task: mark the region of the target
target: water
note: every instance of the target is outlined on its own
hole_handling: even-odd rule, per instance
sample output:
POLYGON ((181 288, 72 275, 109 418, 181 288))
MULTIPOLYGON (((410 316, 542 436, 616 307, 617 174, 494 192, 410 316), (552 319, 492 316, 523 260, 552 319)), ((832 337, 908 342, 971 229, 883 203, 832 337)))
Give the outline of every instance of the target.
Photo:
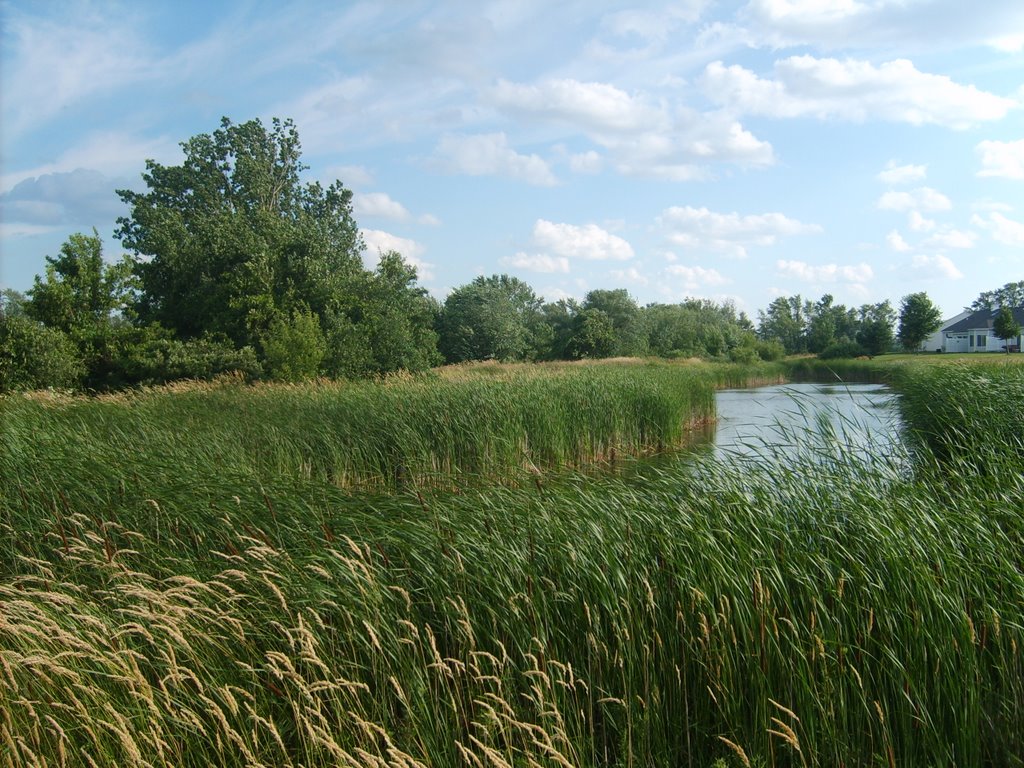
POLYGON ((897 403, 899 396, 883 384, 847 384, 795 383, 782 385, 719 391, 716 396, 717 422, 713 428, 713 438, 703 446, 718 458, 781 458, 820 455, 824 458, 837 457, 851 452, 868 459, 884 460, 902 453, 901 424, 897 403))

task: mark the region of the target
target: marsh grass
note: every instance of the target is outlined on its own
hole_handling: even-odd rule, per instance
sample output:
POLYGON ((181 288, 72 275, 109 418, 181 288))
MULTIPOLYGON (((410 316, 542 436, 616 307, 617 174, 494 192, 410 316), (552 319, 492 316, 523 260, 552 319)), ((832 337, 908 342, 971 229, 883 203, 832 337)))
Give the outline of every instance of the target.
MULTIPOLYGON (((132 421, 102 408, 66 421, 64 406, 16 414, 0 466, 0 765, 686 766, 731 765, 1021 765, 1024 729, 1024 481, 1013 451, 996 452, 989 474, 978 475, 972 457, 917 448, 913 475, 841 451, 824 463, 810 438, 795 456, 739 467, 726 461, 661 466, 642 481, 571 474, 520 487, 466 487, 455 493, 406 488, 388 495, 354 494, 316 471, 303 476, 285 459, 254 465, 244 449, 205 469, 220 451, 200 444, 206 410, 125 401, 118 408, 167 408, 163 421, 132 421), (149 436, 180 443, 165 453, 107 454, 103 443, 149 436), (152 424, 179 424, 179 438, 152 424)), ((958 425, 964 435, 998 434, 1007 410, 965 412, 958 425)), ((323 408, 315 392, 297 388, 272 394, 294 411, 294 424, 315 424, 302 407, 323 408)), ((923 405, 907 415, 920 428, 932 417, 923 405)), ((282 418, 268 434, 292 439, 282 418)), ((1018 386, 997 372, 998 388, 1018 386)))

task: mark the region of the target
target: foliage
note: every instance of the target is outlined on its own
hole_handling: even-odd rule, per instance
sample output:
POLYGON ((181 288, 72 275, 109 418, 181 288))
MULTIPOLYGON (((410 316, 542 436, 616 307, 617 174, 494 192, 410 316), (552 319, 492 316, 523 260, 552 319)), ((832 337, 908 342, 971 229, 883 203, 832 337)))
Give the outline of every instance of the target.
POLYGON ((47 388, 74 389, 79 387, 85 374, 85 368, 77 346, 66 333, 54 328, 49 328, 21 314, 11 314, 6 311, 0 315, 0 392, 6 392, 47 388))
POLYGON ((277 317, 271 324, 262 341, 263 354, 269 376, 276 379, 295 382, 316 377, 326 351, 326 345, 317 317, 307 309, 296 309, 290 315, 277 317))
POLYGON ((613 320, 605 311, 591 307, 585 307, 574 316, 572 333, 566 351, 570 359, 605 358, 613 356, 619 347, 617 335, 613 320))
POLYGON ((142 322, 158 322, 186 340, 208 333, 222 333, 240 346, 258 344, 278 317, 306 307, 317 317, 348 309, 352 282, 363 270, 359 253, 363 245, 351 213, 351 193, 337 181, 325 190, 318 183, 302 184, 299 136, 292 122, 274 119, 270 131, 257 119, 236 125, 226 118, 213 134, 200 134, 181 144, 186 158, 180 166, 166 166, 148 160, 143 178, 147 191, 118 190, 119 197, 130 206, 130 215, 120 218, 117 236, 136 256, 133 268, 141 283, 137 309, 142 322))
POLYGON ((867 352, 858 342, 852 341, 833 342, 818 354, 819 359, 853 358, 865 355, 867 352))
MULTIPOLYGON (((610 337, 597 343, 590 353, 577 356, 605 357, 612 356, 634 356, 642 354, 645 350, 642 328, 639 321, 641 311, 635 301, 625 289, 595 289, 587 293, 582 304, 582 313, 598 312, 602 315, 588 315, 592 318, 603 317, 604 321, 595 321, 600 324, 606 321, 610 329, 610 337), (607 349, 602 348, 605 344, 609 345, 607 349)), ((596 341, 593 328, 595 320, 580 324, 579 329, 585 331, 591 339, 581 339, 576 342, 577 349, 587 349, 591 342, 596 341)), ((605 332, 600 330, 599 336, 605 332)))
POLYGON ((1024 280, 1013 282, 1009 282, 1000 288, 989 291, 983 291, 972 303, 969 308, 971 311, 992 310, 1002 307, 1008 307, 1012 308, 1024 306, 1024 280))
POLYGON ((479 360, 513 361, 535 358, 539 352, 535 339, 537 327, 541 322, 541 302, 527 284, 520 279, 504 275, 479 276, 470 283, 453 290, 446 299, 438 320, 438 347, 445 360, 452 363, 479 360))
POLYGON ((186 340, 157 336, 153 336, 128 347, 123 362, 125 383, 150 386, 188 379, 209 381, 226 374, 236 374, 247 380, 260 379, 263 370, 252 347, 237 349, 229 340, 210 336, 186 340))
POLYGON ((939 308, 935 306, 925 292, 918 292, 902 297, 899 318, 898 338, 903 347, 908 350, 916 350, 926 338, 940 327, 942 320, 939 308))
POLYGON ((888 300, 880 303, 871 305, 863 305, 859 311, 859 328, 856 333, 856 340, 864 349, 866 354, 874 356, 883 354, 892 350, 895 339, 894 334, 894 325, 896 321, 896 314, 888 300))
MULTIPOLYGON (((590 366, 555 367, 537 388, 520 389, 519 372, 494 365, 380 385, 197 386, 84 400, 3 399, 0 462, 1 740, 13 764, 179 765, 686 765, 885 765, 1013 765, 1024 751, 1023 595, 1024 487, 1019 415, 997 405, 1020 395, 1021 370, 947 368, 948 379, 910 376, 899 387, 923 407, 906 413, 913 429, 946 426, 961 447, 992 445, 990 472, 979 474, 959 449, 944 465, 922 448, 912 474, 886 462, 858 464, 839 442, 828 458, 804 453, 783 463, 660 462, 638 478, 535 476, 527 486, 431 494, 417 482, 394 496, 354 494, 320 471, 332 463, 329 423, 355 408, 350 424, 402 423, 397 407, 416 386, 440 424, 485 410, 493 392, 519 398, 524 410, 547 392, 531 423, 542 435, 554 412, 567 421, 588 397, 613 390, 601 407, 635 403, 634 415, 651 413, 639 366, 603 367, 589 390, 568 386, 564 373, 590 374, 590 366), (439 411, 447 385, 458 383, 460 410, 439 411)), ((660 365, 655 370, 685 377, 692 367, 660 365)), ((699 366, 711 378, 726 367, 699 366)))
POLYGON ((759 340, 754 343, 754 348, 761 361, 771 362, 780 360, 785 356, 786 352, 784 347, 779 341, 763 341, 759 340))
POLYGON ((773 300, 765 311, 759 311, 758 335, 760 339, 767 341, 775 341, 783 345, 787 353, 792 354, 807 351, 807 343, 804 333, 806 322, 805 309, 800 294, 790 297, 780 296, 773 300))
POLYGON ((48 327, 74 334, 87 335, 108 324, 115 313, 122 313, 132 292, 131 265, 126 259, 116 264, 105 264, 102 255, 102 241, 94 228, 92 237, 76 232, 61 247, 59 257, 46 257, 47 264, 45 278, 36 277, 25 307, 27 314, 48 327))
POLYGON ((1009 341, 1018 337, 1021 333, 1021 326, 1016 320, 1010 306, 1002 305, 994 320, 993 327, 994 333, 997 338, 1001 339, 1009 352, 1009 341))

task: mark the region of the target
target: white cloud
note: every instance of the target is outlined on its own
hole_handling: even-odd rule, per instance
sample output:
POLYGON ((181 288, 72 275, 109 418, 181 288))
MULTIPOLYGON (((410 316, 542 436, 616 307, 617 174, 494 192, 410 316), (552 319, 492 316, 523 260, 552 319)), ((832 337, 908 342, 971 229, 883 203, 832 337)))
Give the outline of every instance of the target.
POLYGON ((752 26, 748 33, 749 44, 771 46, 777 48, 805 44, 817 47, 847 49, 853 47, 876 48, 894 45, 924 47, 968 46, 982 42, 1009 52, 1024 46, 1024 36, 1017 32, 1024 23, 1024 13, 1018 0, 987 0, 982 14, 968 2, 909 2, 905 0, 751 0, 740 12, 740 18, 752 26))
POLYGON ((988 177, 1002 177, 1014 179, 1024 179, 1024 139, 1007 142, 997 141, 982 141, 977 145, 976 150, 980 155, 983 168, 978 172, 977 176, 988 177))
POLYGON ((569 160, 570 169, 574 172, 579 173, 591 174, 599 172, 603 165, 603 158, 596 152, 592 150, 584 153, 576 154, 572 155, 569 160))
POLYGON ((539 248, 567 258, 580 258, 592 260, 627 260, 634 256, 633 248, 626 240, 605 230, 594 224, 579 226, 562 223, 555 223, 539 218, 534 225, 533 239, 539 248))
POLYGON ((943 279, 954 280, 963 278, 963 274, 949 258, 941 254, 936 256, 920 255, 915 255, 904 270, 905 275, 912 279, 943 279))
POLYGON ((972 218, 972 224, 988 231, 996 241, 1013 246, 1024 246, 1024 223, 1010 219, 998 212, 990 212, 986 219, 976 213, 972 218))
POLYGON ((977 234, 973 232, 947 228, 929 237, 923 244, 927 247, 932 247, 946 249, 970 249, 974 247, 977 239, 977 234))
POLYGON ((357 216, 378 217, 391 219, 399 221, 404 221, 410 219, 410 213, 402 204, 392 199, 387 193, 378 192, 358 193, 354 195, 353 204, 353 211, 357 216))
POLYGON ((683 284, 683 289, 687 291, 695 291, 704 286, 719 286, 731 282, 715 269, 710 269, 698 266, 689 266, 678 264, 673 264, 667 267, 665 271, 673 277, 680 278, 683 284))
POLYGON ((776 212, 753 215, 741 215, 735 212, 722 214, 705 208, 684 207, 668 207, 656 221, 665 231, 667 240, 675 245, 692 249, 714 250, 738 257, 746 257, 748 245, 769 246, 775 244, 781 236, 797 235, 820 232, 820 227, 803 223, 776 212))
POLYGON ((906 242, 899 232, 894 230, 889 233, 886 237, 886 241, 888 245, 893 251, 900 252, 907 252, 912 250, 911 246, 906 242))
POLYGON ((518 252, 514 256, 501 258, 501 264, 540 273, 569 273, 569 259, 564 256, 552 256, 545 254, 528 254, 524 252, 518 252))
POLYGON ((934 211, 943 211, 952 209, 952 203, 945 195, 929 187, 921 187, 908 192, 889 191, 883 194, 877 202, 877 207, 882 210, 903 211, 919 210, 934 211))
POLYGON ((937 226, 934 220, 926 218, 918 210, 911 210, 908 214, 908 225, 912 231, 919 232, 928 232, 934 230, 937 226))
POLYGON ((649 279, 635 267, 631 267, 623 270, 610 270, 608 276, 617 281, 646 286, 649 284, 649 279))
POLYGON ((894 162, 890 162, 884 170, 878 174, 877 178, 884 183, 892 185, 904 184, 925 179, 927 172, 927 165, 905 165, 897 166, 894 162))
POLYGON ((435 159, 443 169, 449 172, 477 176, 492 175, 505 176, 539 186, 554 186, 557 182, 546 161, 534 154, 528 155, 520 154, 510 147, 505 133, 465 135, 447 134, 440 139, 435 151, 435 159))
POLYGON ((641 130, 664 129, 668 127, 667 117, 662 109, 607 83, 585 82, 569 79, 551 79, 531 86, 501 80, 492 92, 493 101, 502 109, 534 118, 545 118, 569 123, 588 133, 634 133, 641 130))
POLYGON ((43 165, 19 171, 9 171, 0 178, 0 188, 6 191, 22 181, 50 174, 68 173, 81 169, 99 172, 110 177, 132 177, 140 180, 147 158, 164 163, 180 163, 183 158, 180 147, 173 141, 163 137, 147 139, 119 131, 109 131, 90 134, 83 142, 64 151, 54 160, 43 165))
POLYGON ((840 265, 836 264, 812 265, 802 261, 792 260, 777 260, 776 267, 779 273, 783 275, 814 284, 839 282, 852 283, 864 283, 873 278, 873 268, 865 262, 857 265, 840 265))
POLYGON ((441 226, 441 220, 436 216, 432 214, 423 214, 417 217, 417 221, 421 224, 433 227, 441 226))
POLYGON ((406 262, 416 268, 420 280, 433 280, 433 264, 422 260, 421 256, 426 249, 423 245, 414 240, 397 236, 382 230, 362 229, 361 234, 366 247, 362 254, 363 261, 370 269, 378 262, 380 254, 392 251, 400 253, 406 262))
POLYGON ((709 98, 740 113, 783 118, 802 117, 831 118, 859 122, 876 119, 920 125, 935 124, 958 129, 965 129, 979 122, 1003 118, 1016 103, 1012 100, 982 91, 971 85, 961 85, 944 76, 919 72, 909 60, 899 59, 876 66, 869 62, 855 60, 819 59, 803 54, 775 62, 775 79, 763 79, 753 72, 738 65, 726 66, 720 61, 708 63, 701 82, 709 98))

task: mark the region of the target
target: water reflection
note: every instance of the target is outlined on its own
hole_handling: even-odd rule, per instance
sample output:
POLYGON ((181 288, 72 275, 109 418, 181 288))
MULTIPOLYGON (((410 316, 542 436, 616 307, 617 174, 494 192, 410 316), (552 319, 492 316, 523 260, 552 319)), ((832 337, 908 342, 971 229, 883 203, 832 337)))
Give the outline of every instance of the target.
POLYGON ((827 458, 853 452, 870 459, 882 459, 901 453, 901 427, 896 394, 883 384, 840 384, 796 383, 764 387, 720 391, 716 396, 717 420, 712 443, 703 445, 703 450, 712 452, 718 458, 794 458, 817 452, 827 458))

